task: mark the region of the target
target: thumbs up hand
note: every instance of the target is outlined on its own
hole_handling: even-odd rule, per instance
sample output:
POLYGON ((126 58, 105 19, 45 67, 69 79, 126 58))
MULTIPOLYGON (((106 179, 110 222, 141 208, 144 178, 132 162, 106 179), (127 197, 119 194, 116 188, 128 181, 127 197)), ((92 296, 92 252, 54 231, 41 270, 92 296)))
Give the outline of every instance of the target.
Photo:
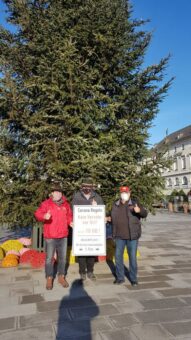
POLYGON ((51 214, 50 209, 44 216, 45 221, 46 220, 49 220, 51 218, 51 214))
POLYGON ((97 205, 97 203, 93 198, 92 203, 92 205, 97 205))
POLYGON ((140 209, 137 204, 135 204, 134 209, 134 210, 136 213, 140 213, 140 209))

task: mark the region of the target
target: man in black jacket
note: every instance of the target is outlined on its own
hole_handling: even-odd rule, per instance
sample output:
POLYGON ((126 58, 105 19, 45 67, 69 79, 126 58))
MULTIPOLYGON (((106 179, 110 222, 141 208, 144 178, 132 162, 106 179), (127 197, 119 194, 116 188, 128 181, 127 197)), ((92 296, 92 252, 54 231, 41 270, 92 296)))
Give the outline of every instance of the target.
POLYGON ((137 201, 131 199, 131 195, 130 188, 126 186, 122 186, 120 189, 120 199, 114 203, 111 214, 112 218, 113 232, 113 236, 115 240, 116 248, 115 252, 116 274, 116 278, 113 284, 121 284, 125 282, 124 269, 124 265, 123 258, 125 246, 126 246, 129 258, 129 278, 132 285, 138 285, 137 276, 137 259, 136 257, 138 244, 138 240, 141 235, 141 224, 140 219, 146 217, 147 213, 146 209, 141 206, 137 201))
MULTIPOLYGON (((80 190, 75 193, 72 202, 72 207, 76 205, 104 205, 103 201, 100 195, 94 190, 94 186, 93 181, 91 178, 83 178, 80 190)), ((95 256, 78 256, 79 270, 80 275, 82 280, 86 280, 86 274, 87 272, 87 277, 92 280, 95 280, 96 278, 93 272, 94 270, 95 256)))

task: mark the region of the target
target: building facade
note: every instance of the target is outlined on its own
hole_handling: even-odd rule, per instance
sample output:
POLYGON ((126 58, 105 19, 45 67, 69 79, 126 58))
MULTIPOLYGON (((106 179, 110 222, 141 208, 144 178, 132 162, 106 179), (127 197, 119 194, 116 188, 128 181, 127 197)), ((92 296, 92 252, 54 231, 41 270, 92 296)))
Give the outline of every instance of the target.
POLYGON ((191 189, 191 125, 188 126, 169 135, 160 142, 156 147, 157 149, 165 145, 166 145, 168 150, 164 156, 173 160, 173 163, 171 167, 162 171, 162 175, 165 179, 165 195, 169 195, 174 190, 178 191, 183 190, 187 194, 191 189))

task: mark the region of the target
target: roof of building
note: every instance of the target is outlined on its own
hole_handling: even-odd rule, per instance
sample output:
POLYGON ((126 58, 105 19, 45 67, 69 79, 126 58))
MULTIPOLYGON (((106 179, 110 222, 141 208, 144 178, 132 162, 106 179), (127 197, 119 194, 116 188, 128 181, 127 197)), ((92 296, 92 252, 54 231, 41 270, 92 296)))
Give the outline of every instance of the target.
POLYGON ((176 143, 179 141, 184 140, 190 137, 191 137, 191 125, 187 126, 186 127, 176 131, 171 134, 166 136, 164 139, 154 146, 154 148, 158 148, 157 149, 167 144, 171 144, 176 143))

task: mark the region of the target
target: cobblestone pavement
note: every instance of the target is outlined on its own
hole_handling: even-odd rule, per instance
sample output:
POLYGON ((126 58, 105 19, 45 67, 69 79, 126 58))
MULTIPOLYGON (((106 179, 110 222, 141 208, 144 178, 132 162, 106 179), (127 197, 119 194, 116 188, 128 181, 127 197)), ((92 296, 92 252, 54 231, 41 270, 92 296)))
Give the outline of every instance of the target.
POLYGON ((111 266, 104 262, 96 264, 95 271, 97 278, 96 283, 88 280, 83 285, 79 278, 77 263, 70 265, 68 272, 68 280, 71 286, 66 289, 62 288, 55 279, 54 287, 52 291, 45 290, 44 270, 36 270, 24 267, 6 269, 0 268, 0 340, 28 340, 32 339, 45 340, 120 340, 150 340, 191 339, 191 215, 158 213, 154 216, 150 216, 143 223, 143 235, 139 244, 140 256, 138 260, 139 270, 139 285, 132 288, 128 280, 121 286, 112 285, 114 278, 110 270, 111 266))

